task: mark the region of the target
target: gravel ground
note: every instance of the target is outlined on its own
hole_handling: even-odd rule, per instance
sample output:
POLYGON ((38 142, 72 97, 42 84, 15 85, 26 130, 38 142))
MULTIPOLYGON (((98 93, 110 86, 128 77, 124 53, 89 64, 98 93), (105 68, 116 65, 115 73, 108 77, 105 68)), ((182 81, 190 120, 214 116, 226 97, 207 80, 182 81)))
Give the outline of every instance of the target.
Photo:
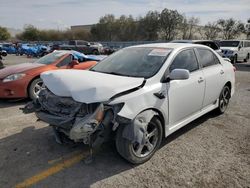
MULTIPOLYGON (((236 77, 237 81, 236 86, 236 92, 226 113, 220 116, 210 113, 189 124, 164 140, 161 149, 157 151, 153 158, 144 164, 135 166, 128 163, 121 158, 115 150, 114 144, 110 143, 102 147, 100 151, 96 155, 94 162, 88 165, 83 162, 76 163, 68 168, 64 168, 57 173, 51 175, 31 186, 34 187, 65 187, 69 188, 88 187, 201 187, 250 187, 250 63, 239 63, 237 67, 236 77)), ((87 147, 80 145, 72 145, 68 144, 62 146, 55 143, 51 129, 45 124, 41 122, 36 122, 34 115, 23 115, 19 109, 27 102, 27 100, 15 101, 0 100, 0 188, 11 187, 49 168, 58 163, 75 155, 78 151, 83 152, 87 152, 87 147)), ((21 57, 10 56, 6 57, 5 64, 14 64, 18 62, 26 62, 27 58, 21 57)))

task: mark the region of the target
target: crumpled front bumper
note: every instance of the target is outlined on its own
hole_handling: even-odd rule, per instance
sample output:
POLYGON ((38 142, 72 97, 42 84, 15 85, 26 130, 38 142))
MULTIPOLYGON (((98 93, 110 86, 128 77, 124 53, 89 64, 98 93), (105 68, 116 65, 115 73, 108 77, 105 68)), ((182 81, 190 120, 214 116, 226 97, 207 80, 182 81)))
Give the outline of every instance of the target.
MULTIPOLYGON (((104 114, 104 109, 103 104, 99 103, 90 104, 80 103, 75 101, 71 98, 65 97, 59 97, 55 95, 51 92, 46 89, 40 92, 38 99, 29 103, 22 109, 24 113, 35 113, 38 119, 47 123, 55 128, 58 132, 62 133, 72 140, 76 142, 83 142, 87 144, 89 143, 91 135, 99 129, 103 129, 103 121, 107 121, 107 117, 101 117, 101 121, 94 121, 95 119, 94 115, 96 114, 96 111, 102 109, 104 114)), ((108 117, 109 121, 113 118, 109 113, 108 117)))

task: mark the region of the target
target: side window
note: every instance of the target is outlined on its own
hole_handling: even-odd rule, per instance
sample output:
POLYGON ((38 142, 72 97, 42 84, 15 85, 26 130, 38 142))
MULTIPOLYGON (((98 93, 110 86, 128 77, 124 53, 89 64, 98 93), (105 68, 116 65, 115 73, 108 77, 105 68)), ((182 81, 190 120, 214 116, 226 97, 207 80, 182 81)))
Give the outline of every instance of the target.
POLYGON ((190 50, 185 50, 180 52, 175 58, 171 65, 170 66, 169 70, 170 72, 175 69, 186 69, 190 71, 191 72, 199 69, 198 63, 194 52, 192 49, 188 49, 190 50))
POLYGON ((83 41, 77 41, 77 45, 87 45, 87 42, 83 41))
POLYGON ((217 64, 219 64, 220 63, 218 59, 210 50, 206 49, 197 49, 198 53, 199 53, 200 61, 203 67, 206 67, 211 66, 217 64))
POLYGON ((219 48, 217 44, 213 42, 210 42, 210 47, 214 50, 218 50, 219 48))
POLYGON ((55 66, 59 67, 65 66, 69 65, 69 64, 72 60, 72 55, 69 55, 62 60, 55 66))

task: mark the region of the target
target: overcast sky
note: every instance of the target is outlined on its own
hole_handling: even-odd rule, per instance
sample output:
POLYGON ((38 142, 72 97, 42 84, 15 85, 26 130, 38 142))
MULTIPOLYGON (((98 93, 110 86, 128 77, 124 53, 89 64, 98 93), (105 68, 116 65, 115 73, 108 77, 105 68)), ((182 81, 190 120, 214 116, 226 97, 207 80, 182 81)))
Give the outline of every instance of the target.
POLYGON ((250 16, 250 0, 115 0, 56 0, 0 0, 0 26, 22 29, 25 24, 32 24, 39 28, 43 28, 63 29, 71 26, 72 25, 80 25, 97 23, 100 17, 106 14, 113 14, 117 17, 123 14, 128 15, 130 14, 136 17, 145 15, 148 10, 156 10, 160 11, 165 8, 178 10, 179 12, 188 16, 194 16, 199 17, 202 25, 206 24, 209 21, 214 21, 220 18, 228 18, 232 17, 243 21, 244 23, 250 16))

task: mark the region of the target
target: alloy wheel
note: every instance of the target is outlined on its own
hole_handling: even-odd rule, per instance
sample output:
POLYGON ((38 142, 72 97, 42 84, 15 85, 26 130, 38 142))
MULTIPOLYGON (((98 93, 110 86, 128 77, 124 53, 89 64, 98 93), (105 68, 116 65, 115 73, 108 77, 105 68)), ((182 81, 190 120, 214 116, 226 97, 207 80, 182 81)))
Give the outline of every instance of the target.
POLYGON ((138 157, 145 157, 151 154, 155 149, 157 145, 158 140, 160 139, 159 136, 159 131, 155 125, 154 123, 149 123, 144 134, 144 141, 143 139, 142 143, 137 143, 137 142, 132 145, 132 152, 138 157))
POLYGON ((225 111, 229 103, 230 95, 230 91, 228 87, 224 87, 222 92, 221 94, 219 106, 220 110, 223 112, 225 111))
POLYGON ((41 90, 45 88, 44 87, 43 81, 38 81, 35 85, 33 91, 35 96, 38 98, 38 96, 41 90))

